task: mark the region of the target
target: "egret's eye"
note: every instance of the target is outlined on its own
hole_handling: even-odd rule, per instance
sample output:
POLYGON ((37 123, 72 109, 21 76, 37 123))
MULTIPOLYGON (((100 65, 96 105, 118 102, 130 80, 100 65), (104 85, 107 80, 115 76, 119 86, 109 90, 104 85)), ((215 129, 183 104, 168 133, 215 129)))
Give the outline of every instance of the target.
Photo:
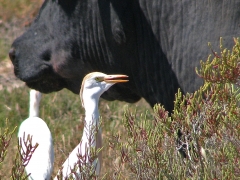
POLYGON ((98 77, 96 77, 95 80, 99 82, 103 81, 102 80, 102 78, 98 77))

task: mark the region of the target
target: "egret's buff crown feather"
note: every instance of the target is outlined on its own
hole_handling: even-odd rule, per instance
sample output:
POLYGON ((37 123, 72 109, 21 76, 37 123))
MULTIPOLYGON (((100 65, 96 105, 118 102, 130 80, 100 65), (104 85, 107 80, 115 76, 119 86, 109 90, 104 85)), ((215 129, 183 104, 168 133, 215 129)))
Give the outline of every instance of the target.
POLYGON ((83 94, 83 92, 85 81, 95 75, 98 76, 96 75, 102 76, 106 75, 106 74, 98 72, 93 72, 88 74, 83 78, 80 91, 80 97, 82 105, 84 108, 83 94))

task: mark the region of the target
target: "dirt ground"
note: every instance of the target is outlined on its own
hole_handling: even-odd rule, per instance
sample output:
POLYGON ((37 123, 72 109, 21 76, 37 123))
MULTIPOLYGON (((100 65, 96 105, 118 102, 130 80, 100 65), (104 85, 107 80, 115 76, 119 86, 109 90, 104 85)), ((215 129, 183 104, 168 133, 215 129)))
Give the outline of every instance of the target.
POLYGON ((9 59, 3 60, 5 61, 0 62, 0 90, 3 90, 5 88, 10 91, 14 88, 17 88, 25 85, 25 83, 19 80, 14 74, 13 66, 10 60, 9 59))
POLYGON ((19 87, 24 86, 24 83, 15 77, 14 73, 14 69, 12 64, 8 56, 8 52, 10 49, 12 42, 25 31, 27 27, 23 24, 24 21, 16 19, 12 20, 9 22, 4 22, 0 20, 0 38, 2 45, 1 43, 0 49, 1 53, 0 66, 0 90, 4 89, 5 88, 10 91, 14 88, 18 88, 19 87))

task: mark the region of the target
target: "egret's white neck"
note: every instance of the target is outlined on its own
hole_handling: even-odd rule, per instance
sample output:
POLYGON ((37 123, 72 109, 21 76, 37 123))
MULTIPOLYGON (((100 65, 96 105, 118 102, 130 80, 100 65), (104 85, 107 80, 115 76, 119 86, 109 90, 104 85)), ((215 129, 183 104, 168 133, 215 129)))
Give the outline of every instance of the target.
POLYGON ((38 117, 39 115, 39 108, 41 97, 41 93, 37 91, 33 90, 31 90, 30 93, 30 97, 29 112, 29 117, 38 117))
MULTIPOLYGON (((101 148, 102 148, 102 141, 101 128, 99 128, 99 113, 98 106, 99 98, 101 98, 97 95, 90 95, 84 94, 83 97, 84 97, 83 102, 84 100, 85 116, 85 122, 84 127, 82 140, 81 151, 85 156, 87 154, 85 153, 86 147, 95 147, 96 149, 101 148)), ((98 154, 98 160, 96 160, 92 163, 94 163, 96 167, 96 175, 99 175, 101 167, 102 156, 102 152, 100 151, 98 154)))
POLYGON ((90 123, 98 123, 95 125, 98 125, 99 121, 98 122, 99 118, 99 112, 98 107, 99 97, 93 96, 85 96, 83 100, 84 100, 85 116, 85 120, 87 124, 90 123))

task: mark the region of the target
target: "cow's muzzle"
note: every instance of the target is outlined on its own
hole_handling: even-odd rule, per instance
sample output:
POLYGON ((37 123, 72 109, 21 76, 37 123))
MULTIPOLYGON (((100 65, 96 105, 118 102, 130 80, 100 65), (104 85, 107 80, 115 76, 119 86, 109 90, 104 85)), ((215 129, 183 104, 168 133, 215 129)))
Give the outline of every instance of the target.
POLYGON ((15 52, 15 48, 11 48, 9 52, 9 58, 10 58, 12 62, 14 62, 16 57, 15 52))

